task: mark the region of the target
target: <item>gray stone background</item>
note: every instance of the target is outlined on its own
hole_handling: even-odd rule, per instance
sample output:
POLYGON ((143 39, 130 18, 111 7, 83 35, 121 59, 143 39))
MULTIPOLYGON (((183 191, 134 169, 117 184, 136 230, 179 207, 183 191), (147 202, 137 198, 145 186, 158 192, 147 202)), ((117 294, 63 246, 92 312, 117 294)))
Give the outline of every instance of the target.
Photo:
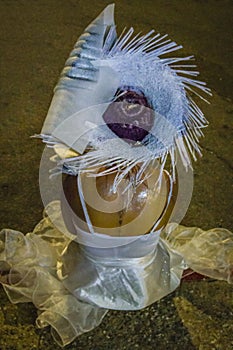
MULTIPOLYGON (((53 88, 63 67, 64 63, 76 40, 86 26, 110 2, 102 0, 97 1, 83 0, 0 0, 0 6, 1 50, 0 48, 1 76, 0 82, 1 88, 1 172, 0 176, 1 200, 1 228, 9 227, 26 233, 31 230, 41 218, 43 208, 40 198, 38 179, 40 159, 44 147, 39 140, 29 139, 32 134, 39 133, 53 94, 53 88)), ((232 39, 233 17, 233 2, 229 0, 179 0, 175 1, 163 0, 130 1, 120 0, 116 2, 116 17, 117 29, 119 34, 124 27, 134 26, 136 32, 141 31, 146 32, 153 28, 158 32, 165 34, 185 48, 179 54, 183 56, 194 54, 201 74, 200 78, 208 83, 213 92, 210 106, 201 101, 200 105, 210 123, 201 142, 203 157, 194 164, 194 172, 195 184, 192 201, 183 223, 189 226, 198 226, 203 228, 224 227, 233 230, 233 190, 232 174, 233 162, 232 158, 233 146, 232 139, 233 121, 232 84, 233 44, 232 39)), ((186 349, 233 349, 232 327, 233 315, 232 287, 226 283, 207 280, 203 282, 184 282, 176 292, 157 303, 139 312, 110 312, 100 327, 93 332, 83 335, 66 349, 104 350, 109 349, 186 349)), ((57 345, 53 342, 48 329, 39 332, 34 326, 36 311, 31 304, 11 305, 1 290, 0 308, 0 350, 57 349, 57 345)))

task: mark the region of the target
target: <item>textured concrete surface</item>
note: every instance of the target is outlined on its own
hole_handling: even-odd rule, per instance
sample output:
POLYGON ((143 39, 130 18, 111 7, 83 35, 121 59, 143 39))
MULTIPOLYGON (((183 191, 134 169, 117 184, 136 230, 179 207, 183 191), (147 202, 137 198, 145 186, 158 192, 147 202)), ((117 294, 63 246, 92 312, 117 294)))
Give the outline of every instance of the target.
MULTIPOLYGON (((80 0, 5 0, 0 2, 1 53, 1 172, 0 176, 1 200, 1 228, 8 227, 27 233, 40 220, 43 208, 40 198, 38 182, 38 170, 43 146, 40 142, 29 137, 40 130, 53 93, 53 88, 66 59, 74 43, 86 25, 110 2, 102 0, 97 2, 80 0)), ((232 140, 233 126, 232 75, 233 53, 232 49, 233 5, 232 0, 183 0, 173 1, 163 0, 131 1, 121 0, 116 2, 116 21, 119 33, 123 27, 134 26, 136 31, 146 32, 152 28, 161 33, 168 33, 171 38, 184 46, 182 55, 195 55, 201 77, 213 91, 210 105, 200 104, 210 123, 201 142, 204 157, 194 164, 195 187, 191 204, 183 223, 190 226, 199 226, 203 228, 224 227, 233 230, 232 201, 233 194, 232 173, 233 164, 232 155, 233 149, 232 140)), ((101 326, 92 332, 82 336, 66 349, 106 350, 111 349, 129 350, 138 348, 147 349, 233 349, 233 318, 232 287, 226 283, 213 281, 183 283, 176 292, 142 311, 138 312, 110 312, 101 326)), ((36 311, 32 304, 11 305, 1 290, 0 308, 0 350, 59 349, 50 336, 49 329, 38 331, 34 326, 36 311)))

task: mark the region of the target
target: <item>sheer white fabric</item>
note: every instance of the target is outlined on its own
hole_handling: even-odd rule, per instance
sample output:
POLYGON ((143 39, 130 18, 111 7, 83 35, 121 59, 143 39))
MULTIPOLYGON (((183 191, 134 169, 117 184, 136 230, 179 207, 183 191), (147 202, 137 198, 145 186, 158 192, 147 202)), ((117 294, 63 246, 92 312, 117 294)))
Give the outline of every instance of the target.
POLYGON ((215 228, 205 231, 197 227, 187 227, 173 223, 168 225, 161 235, 166 241, 168 245, 180 253, 183 257, 188 267, 201 274, 220 280, 225 280, 230 283, 233 283, 233 233, 227 229, 221 228, 215 228))
POLYGON ((149 234, 146 242, 151 241, 151 250, 145 249, 140 239, 128 244, 137 246, 137 250, 123 247, 119 247, 120 251, 114 255, 112 249, 117 251, 118 247, 107 249, 89 248, 79 244, 53 226, 51 216, 61 217, 60 202, 52 202, 46 210, 50 213, 50 218, 45 214, 44 218, 35 228, 33 232, 25 235, 17 231, 5 229, 0 232, 0 267, 1 275, 0 280, 11 302, 33 302, 40 312, 37 321, 37 326, 42 328, 50 324, 55 340, 62 346, 67 345, 79 335, 98 326, 109 309, 128 310, 137 310, 143 308, 160 299, 174 290, 179 285, 182 274, 184 268, 189 267, 200 273, 232 283, 233 249, 233 234, 229 231, 222 229, 215 229, 206 231, 196 228, 188 228, 171 223, 162 234, 160 239, 155 235, 149 234))

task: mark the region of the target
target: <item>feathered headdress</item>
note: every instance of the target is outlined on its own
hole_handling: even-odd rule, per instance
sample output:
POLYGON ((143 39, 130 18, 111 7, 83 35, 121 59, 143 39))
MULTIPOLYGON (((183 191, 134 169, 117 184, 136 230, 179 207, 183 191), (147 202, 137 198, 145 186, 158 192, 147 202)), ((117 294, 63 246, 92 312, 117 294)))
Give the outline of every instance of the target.
POLYGON ((61 156, 57 169, 75 175, 80 172, 103 166, 103 170, 97 176, 119 170, 115 185, 136 165, 140 163, 140 170, 137 175, 138 181, 150 163, 158 160, 162 170, 169 154, 174 174, 177 150, 185 167, 191 166, 191 155, 195 160, 195 152, 200 153, 198 141, 202 133, 201 129, 207 125, 205 117, 188 93, 190 91, 201 97, 198 91, 210 94, 210 90, 206 87, 204 83, 195 79, 199 73, 193 70, 194 65, 189 63, 193 56, 181 58, 169 58, 163 56, 182 48, 174 42, 159 34, 154 35, 153 30, 144 35, 134 35, 133 27, 124 32, 117 38, 113 15, 115 10, 113 4, 106 7, 104 11, 88 26, 78 40, 66 63, 56 88, 54 96, 40 136, 50 146, 55 147, 56 152, 61 156), (68 152, 64 158, 60 149, 72 149, 75 153, 68 152))

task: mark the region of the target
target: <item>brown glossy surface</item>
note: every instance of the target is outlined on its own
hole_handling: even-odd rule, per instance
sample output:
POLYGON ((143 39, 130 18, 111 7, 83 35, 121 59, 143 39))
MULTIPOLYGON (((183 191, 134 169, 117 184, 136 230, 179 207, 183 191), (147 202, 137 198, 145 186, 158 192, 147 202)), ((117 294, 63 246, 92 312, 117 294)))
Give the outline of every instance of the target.
MULTIPOLYGON (((116 174, 115 173, 94 178, 84 174, 81 178, 82 184, 82 188, 89 217, 95 231, 115 236, 128 236, 148 233, 154 224, 162 217, 162 221, 159 227, 165 224, 169 218, 172 209, 174 205, 175 199, 176 186, 174 186, 172 199, 167 209, 167 197, 170 190, 170 183, 168 175, 164 172, 161 188, 158 195, 154 186, 158 178, 159 171, 155 168, 150 178, 134 188, 131 188, 124 193, 125 186, 128 186, 127 177, 125 183, 119 185, 118 192, 114 194, 113 185, 116 174)), ((86 221, 81 202, 77 184, 77 177, 68 175, 64 175, 64 180, 63 185, 64 191, 68 204, 76 215, 83 220, 86 221)), ((128 177, 132 176, 134 172, 140 169, 133 169, 128 177)), ((69 225, 69 218, 66 213, 66 221, 68 227, 69 225)))

